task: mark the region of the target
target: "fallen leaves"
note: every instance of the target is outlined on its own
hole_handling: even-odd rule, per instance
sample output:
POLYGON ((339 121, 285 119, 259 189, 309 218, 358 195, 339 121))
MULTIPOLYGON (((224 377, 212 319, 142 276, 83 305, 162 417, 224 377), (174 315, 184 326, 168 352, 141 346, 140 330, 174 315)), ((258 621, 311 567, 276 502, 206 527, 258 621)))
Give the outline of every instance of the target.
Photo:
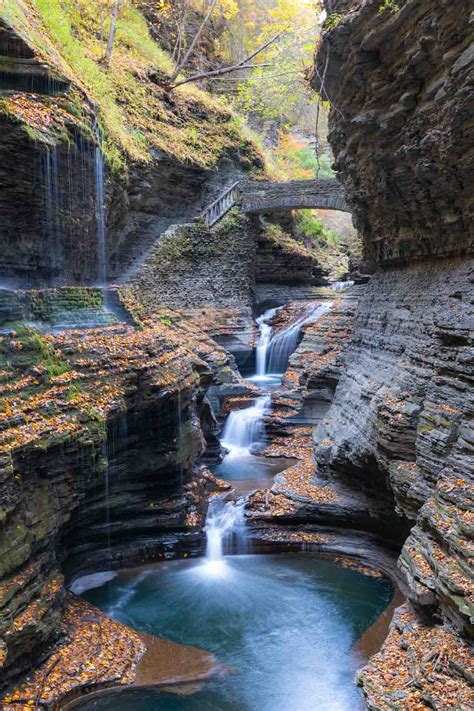
POLYGON ((412 711, 427 711, 434 708, 442 710, 455 709, 461 711, 474 708, 474 692, 468 680, 474 676, 474 661, 468 644, 450 627, 424 624, 409 604, 405 603, 396 612, 387 638, 380 652, 372 657, 369 664, 359 673, 359 680, 369 701, 369 707, 387 711, 395 709, 406 709, 412 711))
POLYGON ((24 683, 8 692, 1 700, 3 711, 20 711, 45 705, 51 706, 71 692, 92 685, 102 685, 106 683, 129 684, 134 680, 137 664, 145 651, 145 647, 138 634, 130 629, 112 620, 80 598, 69 596, 64 611, 63 632, 65 640, 40 667, 30 674, 24 683))

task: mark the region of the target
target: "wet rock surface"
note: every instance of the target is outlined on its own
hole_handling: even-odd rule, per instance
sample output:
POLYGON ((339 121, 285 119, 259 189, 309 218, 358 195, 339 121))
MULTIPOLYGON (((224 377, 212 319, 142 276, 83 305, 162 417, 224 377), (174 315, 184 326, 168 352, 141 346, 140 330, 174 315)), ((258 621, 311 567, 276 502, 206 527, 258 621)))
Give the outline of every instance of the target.
POLYGON ((138 331, 124 324, 96 330, 67 332, 57 336, 21 331, 2 336, 2 379, 1 446, 2 483, 1 592, 2 684, 6 684, 50 650, 60 634, 65 590, 63 573, 70 578, 80 573, 152 559, 160 559, 201 549, 201 529, 209 491, 216 488, 212 476, 194 463, 207 446, 199 418, 204 412, 203 392, 211 383, 231 380, 233 363, 194 325, 184 327, 163 325, 138 331), (185 333, 187 346, 181 345, 185 333))
POLYGON ((383 648, 360 678, 371 709, 471 707, 473 701, 467 688, 473 677, 465 673, 464 641, 472 636, 472 485, 473 461, 472 398, 473 274, 472 193, 470 189, 469 116, 472 94, 468 88, 472 69, 467 2, 431 3, 409 0, 378 12, 377 2, 326 2, 328 12, 340 13, 340 20, 325 34, 314 81, 318 87, 326 65, 325 88, 333 104, 330 139, 335 153, 336 165, 364 243, 365 255, 377 267, 356 310, 351 339, 344 353, 345 366, 330 410, 317 431, 318 472, 331 478, 342 476, 356 490, 387 492, 393 498, 398 515, 412 527, 399 558, 399 566, 409 586, 409 597, 414 606, 401 611, 383 648), (435 664, 429 650, 437 648, 435 664))

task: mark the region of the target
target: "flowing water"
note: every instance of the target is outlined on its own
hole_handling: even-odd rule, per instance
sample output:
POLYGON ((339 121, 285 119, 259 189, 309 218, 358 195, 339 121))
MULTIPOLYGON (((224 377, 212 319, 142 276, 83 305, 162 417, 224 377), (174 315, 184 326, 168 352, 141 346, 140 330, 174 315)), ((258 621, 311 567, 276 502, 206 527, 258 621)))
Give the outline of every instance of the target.
POLYGON ((272 338, 268 349, 267 360, 267 369, 270 374, 283 374, 288 368, 290 357, 296 349, 298 345, 302 326, 320 317, 331 307, 332 303, 328 302, 320 305, 308 314, 303 315, 293 323, 280 331, 272 338))
POLYGON ((355 711, 363 707, 360 693, 353 681, 356 662, 351 649, 355 641, 386 607, 392 594, 391 586, 384 578, 374 578, 317 558, 311 554, 229 556, 222 561, 218 576, 207 560, 175 561, 141 570, 121 573, 101 587, 86 591, 85 597, 115 618, 139 630, 163 636, 176 642, 196 646, 213 652, 225 669, 194 694, 183 696, 147 690, 130 690, 81 704, 83 711, 264 711, 355 711))
POLYGON ((251 446, 260 442, 264 433, 263 417, 265 413, 269 408, 271 400, 269 395, 264 395, 254 400, 251 406, 247 408, 233 411, 228 416, 222 435, 222 445, 229 450, 229 455, 238 456, 245 452, 249 452, 251 446))
POLYGON ((245 552, 247 548, 247 535, 244 514, 245 501, 225 501, 219 497, 210 500, 206 521, 206 557, 205 561, 206 571, 209 575, 221 575, 226 569, 225 553, 229 550, 230 545, 239 553, 245 552))
POLYGON ((106 241, 105 204, 104 162, 103 154, 99 145, 95 150, 95 172, 96 194, 96 211, 98 258, 98 277, 100 286, 105 286, 107 281, 107 264, 106 241))
MULTIPOLYGON (((242 555, 247 549, 244 501, 226 501, 224 497, 216 496, 210 501, 206 523, 206 557, 197 560, 175 561, 119 573, 113 577, 108 573, 85 577, 75 582, 75 590, 112 617, 140 631, 162 636, 175 642, 200 648, 214 653, 220 670, 211 680, 189 688, 189 693, 141 689, 131 689, 104 695, 79 705, 83 711, 356 711, 363 708, 362 695, 352 680, 357 663, 353 644, 377 618, 391 600, 392 587, 385 579, 372 577, 318 558, 312 554, 242 555), (239 555, 226 555, 231 549, 239 555)), ((255 476, 262 476, 262 464, 268 460, 253 456, 250 449, 262 441, 264 433, 263 417, 270 406, 270 396, 266 394, 254 400, 247 409, 231 412, 225 425, 222 442, 229 452, 220 466, 231 479, 248 477, 251 459, 256 467, 255 476)), ((296 343, 305 318, 285 330, 274 350, 274 358, 283 367, 296 343)), ((271 344, 271 333, 265 322, 272 318, 267 311, 260 322, 261 331, 259 365, 261 370, 264 353, 266 365, 271 344)))
POLYGON ((267 353, 270 343, 273 329, 269 322, 276 314, 279 308, 274 308, 266 311, 259 317, 256 320, 259 330, 259 338, 256 347, 256 375, 260 377, 266 375, 266 367, 267 353))
POLYGON ((231 412, 228 417, 222 435, 221 442, 227 453, 221 463, 211 467, 214 474, 220 478, 232 481, 234 489, 241 495, 264 486, 270 486, 273 480, 274 475, 291 466, 293 460, 282 458, 268 458, 256 456, 252 453, 252 449, 264 443, 264 417, 271 404, 270 395, 264 395, 254 400, 251 406, 247 408, 231 412))
POLYGON ((53 272, 57 272, 61 269, 63 247, 62 240, 61 213, 61 199, 60 184, 63 177, 60 173, 59 168, 58 152, 57 148, 51 148, 46 151, 44 157, 45 191, 45 224, 46 236, 50 261, 53 272))
POLYGON ((256 375, 247 379, 260 387, 266 394, 254 400, 251 406, 245 409, 231 412, 227 419, 222 436, 221 442, 227 453, 222 463, 212 468, 213 472, 218 476, 224 479, 241 482, 237 487, 238 493, 245 493, 245 482, 247 482, 247 493, 253 489, 271 485, 273 476, 291 465, 291 460, 256 457, 251 450, 263 443, 264 433, 264 416, 271 406, 271 398, 268 391, 281 383, 282 376, 288 366, 290 356, 298 345, 302 326, 309 321, 317 319, 330 308, 331 303, 325 303, 317 307, 274 335, 271 321, 281 307, 269 309, 257 318, 259 336, 256 347, 256 375))
POLYGON ((339 291, 344 290, 354 285, 354 281, 348 281, 350 280, 346 281, 341 281, 335 282, 331 284, 331 289, 334 291, 339 291))

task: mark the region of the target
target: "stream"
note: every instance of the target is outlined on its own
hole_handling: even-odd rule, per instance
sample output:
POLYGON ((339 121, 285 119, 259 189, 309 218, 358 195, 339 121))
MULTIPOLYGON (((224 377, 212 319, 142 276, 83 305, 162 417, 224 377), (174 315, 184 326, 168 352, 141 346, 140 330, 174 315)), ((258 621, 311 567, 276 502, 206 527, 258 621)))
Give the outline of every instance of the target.
MULTIPOLYGON (((183 691, 184 687, 164 691, 138 688, 103 694, 82 704, 82 711, 285 711, 354 711, 364 708, 362 694, 353 682, 355 669, 361 665, 353 649, 354 643, 385 609, 392 596, 392 585, 384 577, 373 577, 320 558, 310 553, 289 553, 274 555, 249 555, 244 511, 245 498, 227 501, 225 496, 215 496, 210 502, 206 522, 206 557, 195 560, 178 560, 102 576, 91 576, 93 588, 75 582, 85 598, 112 617, 139 631, 161 636, 180 644, 194 646, 214 653, 221 669, 208 681, 183 691)), ((254 488, 267 486, 275 473, 291 465, 293 460, 283 459, 275 461, 254 455, 251 450, 261 444, 264 437, 264 417, 271 406, 271 395, 262 387, 263 393, 252 401, 249 407, 230 412, 222 434, 222 443, 227 452, 222 463, 213 469, 216 474, 237 484, 237 494, 247 494, 254 488)), ((318 318, 328 307, 320 307, 272 337, 270 323, 277 309, 265 312, 259 321, 260 337, 257 347, 257 372, 254 379, 272 385, 286 369, 290 355, 297 346, 301 327, 308 318, 318 318)))
POLYGON ((360 692, 352 681, 357 661, 351 650, 355 641, 386 607, 392 595, 391 585, 384 578, 374 578, 320 559, 310 554, 229 556, 217 566, 214 560, 175 561, 148 567, 146 572, 125 571, 102 587, 88 591, 84 596, 113 617, 141 631, 163 636, 176 642, 199 647, 213 652, 226 669, 189 696, 142 690, 125 691, 86 702, 81 708, 86 711, 267 711, 355 711, 363 706, 360 692))

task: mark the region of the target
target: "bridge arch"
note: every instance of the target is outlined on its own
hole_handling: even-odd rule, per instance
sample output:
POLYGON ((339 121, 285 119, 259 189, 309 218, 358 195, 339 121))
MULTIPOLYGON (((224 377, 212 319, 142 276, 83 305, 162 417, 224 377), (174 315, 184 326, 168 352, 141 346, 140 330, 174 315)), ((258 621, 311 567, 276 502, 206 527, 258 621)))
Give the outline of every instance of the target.
POLYGON ((299 180, 282 182, 262 181, 248 182, 242 185, 242 195, 241 200, 243 212, 250 214, 258 214, 287 209, 329 209, 347 212, 351 211, 346 201, 343 187, 337 179, 316 179, 312 180, 299 180))

